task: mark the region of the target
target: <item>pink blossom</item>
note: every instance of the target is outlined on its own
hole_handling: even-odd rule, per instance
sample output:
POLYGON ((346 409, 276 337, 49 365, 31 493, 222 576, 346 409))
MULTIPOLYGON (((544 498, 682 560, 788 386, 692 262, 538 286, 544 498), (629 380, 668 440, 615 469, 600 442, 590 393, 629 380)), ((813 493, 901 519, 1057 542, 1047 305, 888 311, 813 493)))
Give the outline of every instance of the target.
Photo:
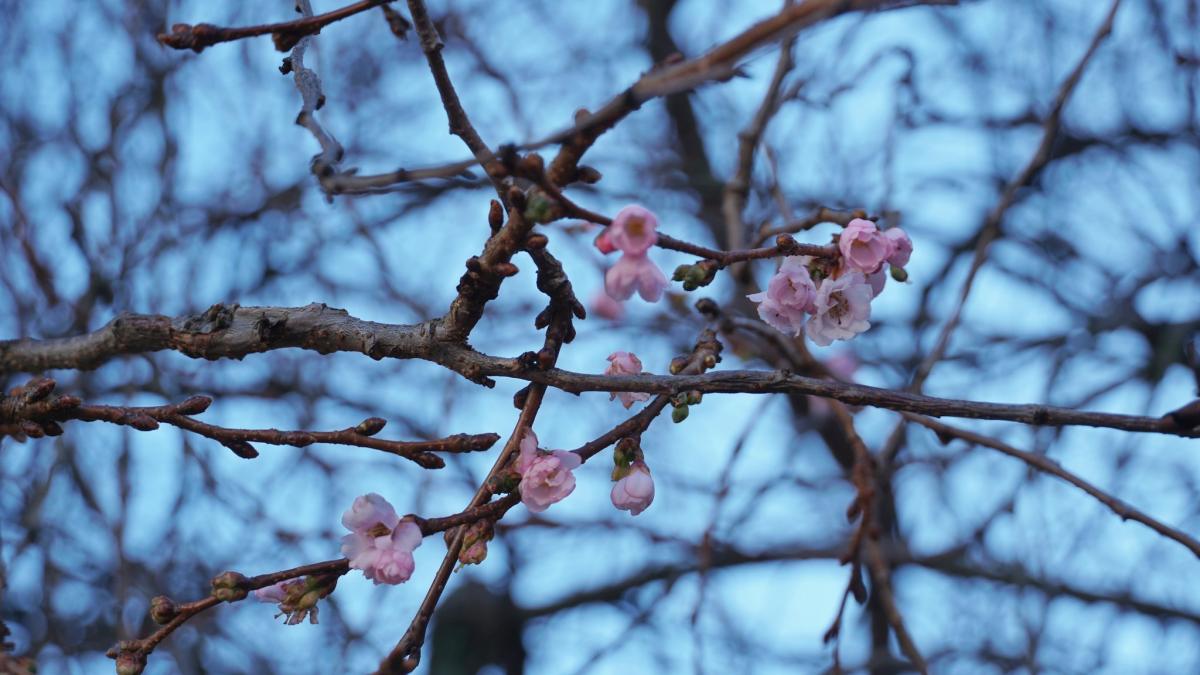
POLYGON ((613 322, 617 322, 623 317, 624 311, 623 304, 619 301, 612 298, 605 292, 599 292, 592 298, 591 305, 591 310, 594 315, 613 322))
POLYGON ((402 520, 390 533, 374 536, 373 532, 353 532, 343 537, 341 550, 344 556, 349 558, 349 568, 362 570, 365 577, 379 584, 398 584, 408 580, 413 572, 415 566, 412 551, 421 545, 423 538, 420 528, 412 520, 402 520))
POLYGON ((526 428, 519 444, 519 451, 516 468, 518 473, 524 475, 533 462, 538 456, 538 438, 533 430, 526 428))
POLYGON ((887 279, 887 272, 881 267, 880 269, 866 277, 866 281, 870 286, 872 290, 872 297, 876 297, 881 293, 885 286, 887 279))
POLYGON ((800 334, 804 327, 805 316, 803 312, 788 308, 780 305, 775 301, 765 297, 765 293, 760 293, 746 296, 752 300, 760 302, 757 309, 760 318, 767 323, 781 332, 795 336, 800 334), (764 296, 760 301, 759 296, 764 296))
POLYGON ((880 267, 894 252, 894 242, 878 230, 873 222, 862 219, 853 219, 844 229, 839 238, 838 245, 842 255, 844 265, 849 269, 856 270, 869 274, 876 272, 880 267))
POLYGON ((594 240, 594 245, 601 253, 606 255, 616 250, 617 250, 610 238, 610 227, 605 227, 597 236, 594 240))
MULTIPOLYGON (((607 359, 610 363, 605 371, 605 375, 628 375, 641 373, 643 368, 641 361, 635 354, 622 351, 613 352, 607 359)), ((610 400, 619 398, 623 406, 628 409, 636 402, 649 400, 650 394, 642 392, 610 392, 610 400)))
POLYGON ((894 227, 884 231, 883 235, 891 242, 893 250, 892 254, 886 259, 890 265, 903 268, 909 261, 913 249, 912 242, 902 228, 894 227))
POLYGON ((657 242, 657 234, 656 230, 658 223, 656 216, 650 211, 639 205, 629 205, 622 209, 616 216, 607 230, 607 239, 610 244, 627 255, 642 256, 657 242))
POLYGON ((843 274, 836 279, 825 279, 820 286, 814 303, 816 312, 806 327, 807 336, 820 346, 828 346, 834 340, 846 340, 869 328, 870 302, 873 296, 871 287, 860 272, 852 271, 843 274))
POLYGON ((364 533, 379 525, 390 531, 398 524, 399 518, 391 504, 384 498, 376 493, 368 493, 355 499, 350 509, 344 512, 341 521, 344 526, 351 531, 364 533))
POLYGON ((758 310, 760 318, 782 332, 798 335, 803 327, 806 312, 812 312, 816 289, 807 267, 808 257, 791 256, 786 258, 777 272, 770 280, 766 291, 746 296, 751 300, 759 303, 758 310))
POLYGON ((614 300, 628 300, 636 290, 641 297, 648 302, 656 302, 669 283, 662 271, 645 255, 636 255, 625 253, 605 275, 605 291, 614 300))
POLYGON ((256 600, 267 603, 278 604, 285 602, 288 595, 288 585, 294 584, 295 580, 284 580, 270 586, 258 589, 254 591, 254 596, 256 600))
POLYGON ((581 464, 581 457, 574 453, 560 450, 545 454, 539 454, 527 467, 520 482, 521 498, 529 510, 536 513, 544 511, 552 504, 562 500, 574 490, 576 481, 572 471, 581 464))
POLYGON ((617 509, 630 511, 631 515, 636 516, 650 506, 654 497, 654 484, 648 468, 643 461, 635 461, 630 467, 630 473, 617 481, 612 488, 611 497, 612 503, 617 509))

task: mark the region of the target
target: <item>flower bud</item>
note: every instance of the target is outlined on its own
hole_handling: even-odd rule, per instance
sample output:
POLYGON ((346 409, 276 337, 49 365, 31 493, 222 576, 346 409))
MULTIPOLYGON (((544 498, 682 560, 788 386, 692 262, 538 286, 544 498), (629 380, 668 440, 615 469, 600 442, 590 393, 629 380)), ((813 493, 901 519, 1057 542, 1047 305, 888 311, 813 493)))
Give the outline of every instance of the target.
POLYGON ((160 427, 158 421, 148 415, 140 413, 136 413, 125 416, 121 421, 126 424, 140 431, 151 431, 156 430, 160 427))
POLYGON ((533 191, 528 197, 526 206, 523 213, 525 218, 529 221, 535 223, 546 223, 552 221, 557 205, 555 202, 539 191, 533 191))
POLYGON ((672 412, 672 419, 674 423, 681 423, 689 416, 689 407, 687 404, 683 404, 674 408, 672 412))
POLYGON ((223 602, 231 602, 243 599, 247 596, 247 591, 244 586, 247 577, 234 571, 227 571, 212 579, 212 596, 223 602))
POLYGON ((494 231, 499 230, 503 224, 504 212, 503 208, 499 201, 491 199, 488 217, 489 226, 494 231))
POLYGON ((195 415, 205 412, 209 407, 213 400, 207 396, 192 396, 175 406, 175 411, 183 415, 195 415))
POLYGON ((678 374, 684 370, 688 364, 689 358, 682 356, 677 356, 671 360, 669 367, 669 372, 674 375, 678 374))
POLYGON ((145 654, 139 651, 122 651, 116 658, 116 669, 117 675, 139 675, 143 672, 147 662, 145 654))
POLYGON ((901 267, 891 266, 890 269, 890 273, 893 279, 898 282, 904 282, 908 280, 908 275, 905 269, 901 267))
POLYGON ((241 440, 231 440, 227 441, 223 441, 222 444, 240 457, 246 459, 252 459, 259 456, 258 451, 248 442, 241 440))
POLYGON ((590 166, 579 166, 576 171, 576 180, 577 180, 586 184, 594 184, 598 182, 602 179, 602 175, 600 171, 590 166))
POLYGON ((620 440, 615 447, 613 456, 615 464, 620 467, 627 467, 635 460, 640 453, 637 441, 633 438, 629 437, 625 437, 620 440))
POLYGON ((160 625, 167 624, 178 615, 178 608, 175 602, 168 597, 160 595, 153 598, 150 603, 149 614, 152 619, 155 623, 160 625))
POLYGON ((387 422, 385 419, 378 417, 370 417, 359 423, 355 428, 356 433, 363 436, 374 436, 386 426, 387 422))

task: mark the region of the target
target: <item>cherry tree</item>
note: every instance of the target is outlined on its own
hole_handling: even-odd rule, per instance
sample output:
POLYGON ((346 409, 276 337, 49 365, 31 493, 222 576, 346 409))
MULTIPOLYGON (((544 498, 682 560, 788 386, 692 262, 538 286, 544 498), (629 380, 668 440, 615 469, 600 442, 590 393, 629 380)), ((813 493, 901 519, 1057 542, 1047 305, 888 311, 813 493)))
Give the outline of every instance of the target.
POLYGON ((1196 668, 1200 599, 1177 586, 1197 569, 1200 478, 1190 454, 1200 433, 1198 127, 1199 54, 1196 7, 887 0, 808 0, 734 9, 645 0, 628 7, 368 0, 322 10, 289 3, 176 3, 168 10, 114 2, 88 9, 79 25, 12 6, 7 50, 26 95, 6 103, 0 267, 5 315, 0 352, 0 467, 4 472, 5 672, 62 672, 109 657, 119 673, 223 671, 521 672, 603 668, 755 672, 769 668, 881 672, 1128 668, 1131 661, 1094 644, 1192 644, 1133 659, 1150 670, 1196 668), (1117 621, 1158 621, 1164 635, 1124 634, 1117 621), (1171 73, 1143 84, 1130 54, 1171 73), (57 72, 63 87, 37 79, 38 68, 57 72), (1007 46, 1002 25, 1030 51, 1007 46), (1121 560, 1097 578, 1093 565, 1121 560))

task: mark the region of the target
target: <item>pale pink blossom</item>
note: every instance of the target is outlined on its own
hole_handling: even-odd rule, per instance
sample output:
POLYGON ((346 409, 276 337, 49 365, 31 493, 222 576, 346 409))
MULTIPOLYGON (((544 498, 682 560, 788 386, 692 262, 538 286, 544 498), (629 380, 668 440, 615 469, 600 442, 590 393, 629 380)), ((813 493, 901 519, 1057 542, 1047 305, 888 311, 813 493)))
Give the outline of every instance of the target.
POLYGON ((288 586, 294 584, 295 580, 284 580, 270 586, 258 589, 254 591, 254 596, 256 600, 267 603, 278 604, 285 602, 288 596, 288 586))
POLYGON ((813 311, 813 301, 816 295, 816 289, 807 267, 809 259, 805 257, 790 256, 785 258, 779 270, 770 280, 766 291, 746 296, 752 301, 759 303, 758 310, 760 318, 782 332, 798 335, 802 329, 805 319, 805 314, 813 311))
POLYGON ((909 261, 913 248, 912 243, 910 239, 903 229, 894 227, 887 230, 882 234, 891 242, 893 250, 892 254, 886 259, 890 265, 903 268, 909 261))
POLYGON ((529 467, 538 456, 538 439, 536 433, 531 429, 526 428, 519 444, 519 451, 516 468, 518 473, 524 475, 529 467))
POLYGON ((647 302, 657 302, 669 283, 662 271, 645 255, 634 255, 626 253, 605 274, 605 291, 614 300, 628 300, 635 291, 647 302))
POLYGON ((643 256, 657 241, 657 218, 650 210, 638 205, 630 205, 620 210, 607 230, 608 242, 614 247, 627 255, 643 256))
POLYGON ((538 439, 532 429, 526 429, 519 444, 519 452, 516 470, 521 474, 520 489, 522 500, 530 511, 537 512, 544 511, 549 505, 561 500, 571 493, 575 486, 575 478, 571 472, 583 462, 578 454, 564 451, 545 452, 538 449, 538 439))
POLYGON ((759 299, 755 296, 765 296, 764 292, 747 296, 752 300, 759 302, 757 309, 758 314, 761 319, 781 332, 795 336, 800 334, 804 326, 805 316, 804 312, 787 308, 768 298, 759 299))
POLYGON ((614 322, 620 321, 624 314, 624 308, 622 302, 611 298, 606 292, 600 291, 592 298, 591 305, 591 311, 593 315, 614 322))
POLYGON ((816 287, 805 264, 806 258, 791 256, 785 258, 780 268, 769 282, 765 296, 773 300, 780 306, 798 311, 811 313, 816 293, 816 287))
POLYGON ((844 229, 839 238, 838 245, 846 268, 869 274, 876 272, 880 267, 894 252, 894 242, 879 231, 873 222, 863 219, 853 219, 844 229))
POLYGON ((376 493, 368 493, 355 499, 350 509, 344 512, 341 521, 346 528, 355 532, 366 532, 379 525, 390 531, 399 522, 399 518, 391 504, 384 498, 376 493))
MULTIPOLYGON (((628 375, 641 373, 643 368, 641 361, 635 354, 618 350, 607 357, 609 364, 605 371, 605 375, 628 375)), ((623 406, 628 410, 635 402, 646 401, 651 397, 648 393, 640 392, 610 392, 610 400, 619 398, 623 406)))
POLYGON ((423 538, 420 528, 412 520, 402 520, 391 532, 376 536, 374 532, 353 532, 343 537, 341 551, 349 561, 349 568, 362 570, 365 577, 379 584, 398 584, 408 580, 414 570, 413 550, 421 545, 423 538))
POLYGON ((410 520, 401 520, 390 503, 378 494, 370 493, 356 498, 351 507, 342 515, 342 524, 352 532, 342 537, 341 551, 349 561, 349 568, 362 570, 365 576, 376 583, 399 584, 411 576, 414 566, 412 551, 421 544, 423 537, 419 527, 410 520))
POLYGON ((654 484, 648 468, 643 461, 635 461, 630 467, 629 474, 618 480, 612 488, 611 497, 612 503, 617 509, 630 511, 631 515, 636 516, 650 506, 654 497, 654 484))
POLYGON ((578 454, 560 450, 545 454, 540 454, 529 463, 520 482, 521 499, 529 510, 536 513, 544 511, 552 504, 562 500, 573 492, 577 481, 571 472, 583 462, 578 454))
POLYGON ((873 297, 871 287, 860 272, 852 271, 843 274, 836 279, 827 278, 821 283, 814 303, 816 312, 806 325, 806 333, 813 342, 820 346, 828 346, 834 340, 847 340, 869 328, 870 302, 873 297))
POLYGON ((885 286, 887 279, 887 272, 881 267, 879 270, 867 276, 866 279, 872 290, 872 296, 876 297, 881 293, 885 286))

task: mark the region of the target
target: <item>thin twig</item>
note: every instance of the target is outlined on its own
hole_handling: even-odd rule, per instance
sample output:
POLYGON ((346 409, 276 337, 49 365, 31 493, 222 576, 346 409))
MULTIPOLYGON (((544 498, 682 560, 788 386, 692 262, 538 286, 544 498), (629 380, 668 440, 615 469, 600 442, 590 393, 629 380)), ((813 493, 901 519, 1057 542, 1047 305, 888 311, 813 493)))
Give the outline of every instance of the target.
POLYGON ((327 25, 395 0, 360 0, 362 1, 313 17, 309 11, 304 18, 286 22, 245 27, 222 27, 204 23, 194 25, 179 23, 172 26, 171 33, 158 34, 157 40, 162 45, 176 49, 190 49, 198 53, 210 46, 220 43, 270 34, 278 51, 288 51, 303 37, 318 33, 327 25))
POLYGON ((902 413, 905 418, 933 430, 946 443, 951 438, 958 438, 973 444, 990 448, 1021 460, 1038 470, 1070 483, 1098 501, 1124 520, 1131 520, 1141 523, 1163 536, 1178 542, 1200 558, 1200 540, 1169 526, 1113 496, 1062 467, 1058 462, 1043 455, 1019 449, 988 436, 942 423, 921 415, 902 413))

